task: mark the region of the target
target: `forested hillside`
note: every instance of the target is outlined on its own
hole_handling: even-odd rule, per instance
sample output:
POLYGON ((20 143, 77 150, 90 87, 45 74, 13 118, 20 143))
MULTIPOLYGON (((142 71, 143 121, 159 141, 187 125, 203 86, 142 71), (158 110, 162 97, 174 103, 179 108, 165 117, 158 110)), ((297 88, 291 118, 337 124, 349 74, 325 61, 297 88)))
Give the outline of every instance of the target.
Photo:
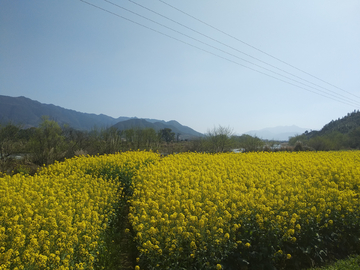
POLYGON ((324 126, 320 131, 316 131, 306 132, 301 135, 290 138, 289 143, 292 145, 297 145, 299 149, 304 148, 307 150, 329 150, 352 149, 360 149, 360 110, 349 113, 345 116, 336 120, 333 120, 324 126))
POLYGON ((307 137, 310 138, 318 136, 321 136, 329 134, 333 132, 339 132, 342 134, 348 134, 360 127, 360 111, 355 111, 351 113, 349 113, 345 116, 336 120, 333 120, 327 124, 319 131, 314 131, 307 133, 307 137))

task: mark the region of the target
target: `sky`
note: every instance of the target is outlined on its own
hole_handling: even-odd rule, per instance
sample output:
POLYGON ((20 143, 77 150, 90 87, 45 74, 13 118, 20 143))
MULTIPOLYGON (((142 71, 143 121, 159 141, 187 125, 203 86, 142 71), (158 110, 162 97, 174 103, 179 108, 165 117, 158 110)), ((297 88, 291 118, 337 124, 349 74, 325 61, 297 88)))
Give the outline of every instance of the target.
POLYGON ((290 0, 250 0, 180 0, 34 0, 30 1, 10 0, 0 0, 0 94, 14 97, 23 96, 40 102, 87 113, 103 114, 116 118, 121 116, 158 119, 167 121, 175 120, 202 133, 219 126, 231 128, 235 134, 271 127, 294 125, 311 130, 319 130, 326 124, 360 108, 360 1, 356 0, 290 0))

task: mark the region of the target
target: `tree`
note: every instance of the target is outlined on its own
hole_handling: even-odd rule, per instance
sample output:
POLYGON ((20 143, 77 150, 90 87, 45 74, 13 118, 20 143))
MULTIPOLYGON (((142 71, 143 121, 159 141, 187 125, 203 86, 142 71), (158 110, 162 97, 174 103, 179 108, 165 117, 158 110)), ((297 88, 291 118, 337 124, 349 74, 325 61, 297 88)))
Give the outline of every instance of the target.
POLYGON ((237 143, 237 147, 242 148, 243 148, 245 152, 248 152, 259 151, 263 150, 264 144, 264 142, 259 138, 255 136, 253 137, 249 135, 245 134, 242 135, 236 138, 237 143))
POLYGON ((344 149, 346 146, 346 135, 343 134, 338 131, 332 131, 332 132, 324 136, 328 139, 329 143, 330 150, 337 150, 344 149))
MULTIPOLYGON (((303 146, 307 140, 307 138, 305 134, 301 134, 303 135, 299 135, 291 136, 289 139, 289 144, 292 146, 294 146, 298 144, 302 144, 303 146)), ((306 133, 307 135, 307 132, 306 133)))
POLYGON ((8 123, 8 124, 4 126, 0 126, 0 160, 4 160, 13 154, 19 151, 21 146, 21 143, 19 139, 19 135, 20 127, 15 125, 11 123, 8 123))
POLYGON ((65 138, 65 142, 66 142, 68 148, 67 149, 66 158, 70 158, 79 153, 85 154, 86 156, 87 152, 85 149, 86 149, 89 144, 89 140, 88 135, 86 131, 77 130, 73 128, 68 125, 63 125, 62 128, 62 134, 65 138))
POLYGON ((360 127, 357 127, 357 128, 351 131, 348 135, 348 143, 351 148, 359 149, 360 147, 360 127))
POLYGON ((159 131, 159 135, 162 140, 166 142, 170 142, 175 140, 175 133, 169 128, 164 128, 159 131))
POLYGON ((101 137, 102 130, 100 129, 96 126, 94 126, 91 131, 90 130, 87 134, 87 142, 85 151, 90 155, 102 154, 103 152, 103 143, 101 137))
POLYGON ((122 143, 121 134, 123 132, 114 127, 109 127, 111 128, 103 129, 101 132, 101 138, 103 146, 102 152, 108 154, 113 154, 119 151, 120 151, 122 143))
POLYGON ((318 136, 313 138, 312 138, 308 141, 308 145, 314 149, 314 150, 319 151, 326 151, 331 149, 331 141, 325 136, 318 136))
POLYGON ((144 137, 145 147, 147 149, 151 149, 155 147, 156 148, 158 147, 159 139, 159 138, 156 132, 153 128, 146 128, 142 130, 142 132, 144 137))
POLYGON ((0 124, 0 171, 9 172, 13 170, 14 160, 10 157, 17 153, 24 151, 24 145, 23 140, 19 137, 20 127, 15 125, 11 123, 6 124, 8 125, 2 126, 0 124))
POLYGON ((127 130, 128 137, 129 136, 131 139, 131 148, 136 149, 140 149, 146 146, 146 132, 144 129, 137 127, 127 130), (131 133, 131 136, 128 135, 130 135, 131 133))
POLYGON ((212 130, 208 130, 206 134, 206 139, 208 146, 208 151, 215 153, 221 152, 225 152, 230 151, 233 146, 233 141, 232 139, 233 131, 231 128, 227 127, 223 127, 219 125, 218 127, 214 127, 212 130))
POLYGON ((43 117, 42 121, 32 137, 29 142, 29 149, 33 157, 33 162, 39 165, 46 164, 51 164, 56 160, 60 160, 64 158, 66 153, 67 147, 65 140, 65 138, 62 134, 62 130, 57 122, 48 119, 48 117, 43 117))

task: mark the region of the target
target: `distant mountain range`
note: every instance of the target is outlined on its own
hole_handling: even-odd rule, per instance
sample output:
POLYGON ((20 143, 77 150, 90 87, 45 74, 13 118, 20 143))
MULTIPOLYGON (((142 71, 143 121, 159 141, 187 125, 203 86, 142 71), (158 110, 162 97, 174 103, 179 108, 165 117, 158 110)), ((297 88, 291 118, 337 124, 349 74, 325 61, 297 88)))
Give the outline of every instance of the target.
MULTIPOLYGON (((128 117, 123 116, 115 118, 102 114, 99 115, 79 112, 50 104, 44 104, 34 100, 24 97, 13 97, 0 95, 0 124, 6 124, 10 122, 14 124, 20 124, 23 128, 36 127, 42 122, 42 116, 46 116, 62 125, 66 124, 75 129, 82 130, 91 130, 95 128, 107 128, 113 126, 121 130, 132 128, 152 128, 157 131, 165 128, 169 128, 176 134, 180 134, 180 139, 190 139, 196 137, 205 136, 189 127, 182 125, 175 120, 167 121, 155 119, 128 117)), ((332 121, 327 124, 319 131, 313 131, 307 132, 307 129, 294 126, 281 126, 249 131, 245 133, 252 136, 256 136, 261 139, 266 140, 272 140, 287 141, 289 137, 304 134, 309 138, 326 135, 336 131, 344 134, 348 134, 356 129, 360 127, 360 111, 354 111, 346 116, 332 121)))
POLYGON ((75 129, 82 130, 90 130, 94 128, 107 128, 113 126, 121 130, 132 128, 153 128, 157 131, 164 128, 169 128, 177 134, 181 134, 180 139, 189 139, 193 137, 200 137, 204 135, 196 131, 173 120, 167 122, 163 120, 151 119, 141 119, 134 117, 123 117, 115 118, 102 114, 98 115, 79 112, 50 104, 44 104, 39 102, 22 96, 20 97, 13 97, 0 95, 0 124, 6 124, 10 122, 16 124, 20 124, 25 128, 36 127, 42 122, 42 116, 47 116, 61 125, 66 124, 75 129))
POLYGON ((302 128, 295 126, 282 126, 271 128, 267 128, 259 130, 254 130, 244 133, 252 136, 256 136, 261 139, 266 140, 276 140, 285 141, 289 140, 289 136, 305 135, 307 139, 326 136, 336 133, 347 135, 356 132, 360 132, 360 111, 355 110, 343 117, 336 120, 333 120, 326 124, 324 126, 321 130, 317 131, 309 131, 308 129, 302 128))
POLYGON ((305 132, 307 129, 293 125, 291 126, 279 126, 270 128, 266 128, 258 130, 254 130, 246 132, 245 134, 258 137, 259 138, 265 140, 271 140, 288 141, 291 136, 299 135, 305 132))
POLYGON ((119 122, 113 126, 120 130, 124 130, 132 128, 152 128, 157 131, 165 128, 169 128, 176 134, 180 134, 181 139, 189 139, 189 136, 196 137, 200 137, 204 135, 202 134, 201 134, 186 126, 181 125, 181 124, 176 121, 172 120, 167 122, 163 121, 158 121, 160 120, 155 121, 155 119, 130 119, 123 121, 119 122))

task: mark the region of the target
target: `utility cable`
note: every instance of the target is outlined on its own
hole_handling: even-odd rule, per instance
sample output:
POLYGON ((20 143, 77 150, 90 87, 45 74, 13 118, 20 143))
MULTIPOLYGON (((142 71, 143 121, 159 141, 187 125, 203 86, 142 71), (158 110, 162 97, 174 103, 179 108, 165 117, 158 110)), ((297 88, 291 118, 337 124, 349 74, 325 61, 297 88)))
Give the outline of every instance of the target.
POLYGON ((260 49, 259 49, 252 45, 229 34, 224 31, 205 22, 174 6, 162 0, 157 0, 168 6, 178 11, 195 20, 200 22, 205 25, 231 38, 236 40, 241 43, 258 51, 278 61, 299 71, 320 81, 335 88, 353 96, 357 98, 360 98, 360 96, 358 96, 354 94, 324 80, 301 69, 274 56, 260 49))
MULTIPOLYGON (((269 66, 287 74, 311 84, 323 89, 326 91, 331 92, 336 95, 340 96, 346 99, 350 99, 349 98, 343 95, 317 84, 305 79, 298 76, 283 69, 277 67, 260 59, 235 48, 224 43, 207 35, 200 32, 196 30, 181 23, 161 14, 151 9, 132 0, 127 0, 130 2, 157 15, 181 26, 198 34, 218 43, 229 48, 249 57, 269 66)), ((110 1, 106 0, 103 1, 116 5, 110 1)), ((249 61, 239 58, 242 60, 247 62, 249 61)), ((258 66, 259 67, 263 68, 264 67, 258 66)), ((254 64, 250 62, 249 63, 254 64)))
POLYGON ((272 78, 283 82, 296 87, 319 95, 347 105, 354 106, 353 104, 351 104, 347 101, 342 101, 338 99, 316 92, 301 86, 295 84, 276 77, 274 76, 258 70, 247 66, 235 61, 220 55, 214 53, 187 42, 174 37, 162 32, 150 27, 118 14, 96 5, 88 2, 84 0, 78 0, 88 5, 120 18, 147 29, 167 37, 187 45, 207 53, 217 57, 233 63, 259 73, 272 78))
MULTIPOLYGON (((269 69, 259 65, 233 54, 214 46, 207 43, 196 38, 190 36, 172 28, 165 25, 149 18, 122 6, 119 5, 108 0, 103 0, 106 2, 117 7, 135 15, 156 24, 161 26, 174 32, 196 41, 200 43, 222 52, 245 62, 272 73, 292 81, 321 92, 344 101, 347 102, 352 103, 356 106, 360 106, 360 103, 354 101, 349 98, 342 95, 340 95, 342 97, 335 96, 334 94, 328 93, 322 90, 306 84, 302 82, 289 77, 269 69)), ((339 95, 339 94, 333 91, 329 90, 327 91, 329 91, 338 95, 339 95)), ((131 2, 136 3, 130 0, 128 0, 131 2)), ((211 37, 208 38, 212 39, 211 37)), ((318 87, 322 88, 321 86, 318 87)))

